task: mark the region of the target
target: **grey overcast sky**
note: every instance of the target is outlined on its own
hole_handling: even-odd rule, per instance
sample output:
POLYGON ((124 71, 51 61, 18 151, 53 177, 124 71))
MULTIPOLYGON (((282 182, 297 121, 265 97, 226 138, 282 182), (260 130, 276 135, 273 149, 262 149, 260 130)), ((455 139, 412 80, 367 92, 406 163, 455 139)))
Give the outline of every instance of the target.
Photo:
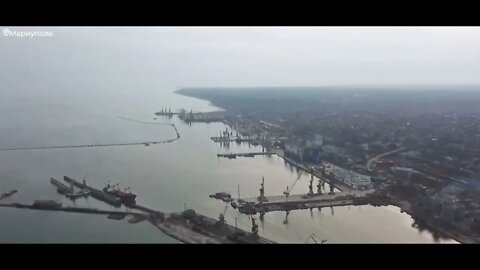
POLYGON ((93 82, 100 79, 119 83, 128 81, 138 83, 155 80, 155 84, 174 87, 189 86, 300 86, 357 84, 480 84, 480 27, 256 27, 214 27, 82 28, 29 28, 9 27, 13 31, 53 31, 54 37, 32 38, 0 37, 0 69, 3 79, 14 81, 30 78, 52 82, 59 80, 76 79, 93 82))

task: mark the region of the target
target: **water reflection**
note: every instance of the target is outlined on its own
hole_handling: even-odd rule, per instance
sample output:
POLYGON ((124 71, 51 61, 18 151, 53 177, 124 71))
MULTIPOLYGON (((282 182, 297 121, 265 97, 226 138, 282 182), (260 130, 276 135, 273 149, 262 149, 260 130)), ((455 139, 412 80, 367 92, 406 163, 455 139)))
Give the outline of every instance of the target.
MULTIPOLYGON (((261 215, 262 226, 260 232, 264 236, 283 242, 299 242, 299 238, 293 235, 303 235, 308 232, 316 231, 319 235, 323 235, 332 242, 456 242, 448 238, 442 238, 437 234, 410 226, 413 222, 412 218, 404 213, 400 213, 399 209, 393 206, 389 207, 357 206, 359 207, 344 206, 346 207, 330 207, 327 220, 322 214, 322 208, 316 208, 318 215, 313 214, 314 209, 263 213, 261 215), (283 224, 283 229, 277 225, 283 224), (308 216, 308 220, 304 218, 308 216)), ((260 165, 266 160, 270 166, 282 165, 291 176, 284 175, 280 178, 272 176, 277 173, 263 173, 267 187, 266 196, 273 195, 285 194, 285 187, 289 185, 288 191, 294 194, 304 194, 308 192, 313 192, 313 185, 309 174, 278 157, 259 156, 252 158, 239 158, 227 162, 239 168, 247 168, 256 164, 260 165), (298 184, 294 181, 299 178, 298 184)), ((324 181, 317 179, 316 192, 321 193, 337 192, 338 190, 324 181)), ((235 144, 234 148, 230 148, 229 153, 240 152, 256 151, 256 147, 246 144, 235 144)), ((241 180, 242 186, 247 182, 259 184, 259 178, 245 179, 241 180)), ((253 196, 258 196, 258 190, 256 194, 248 192, 253 196)))
POLYGON ((290 213, 290 211, 285 211, 285 221, 284 219, 283 224, 287 225, 286 227, 288 228, 288 216, 290 213))

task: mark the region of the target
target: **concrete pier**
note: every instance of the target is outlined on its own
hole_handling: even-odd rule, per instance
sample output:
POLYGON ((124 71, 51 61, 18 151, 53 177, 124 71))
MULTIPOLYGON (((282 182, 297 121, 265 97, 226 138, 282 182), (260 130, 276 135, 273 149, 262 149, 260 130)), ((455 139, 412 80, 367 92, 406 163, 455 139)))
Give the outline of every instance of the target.
POLYGON ((251 139, 244 139, 240 138, 220 137, 211 137, 211 139, 213 142, 222 143, 232 142, 243 143, 251 143, 254 141, 251 139))
POLYGON ((103 210, 88 208, 53 206, 46 206, 38 207, 34 204, 28 204, 12 203, 10 204, 0 204, 0 207, 7 207, 47 211, 58 211, 78 213, 97 214, 105 215, 110 219, 121 220, 128 216, 133 217, 127 221, 132 224, 147 220, 164 233, 176 239, 185 243, 241 243, 264 244, 275 243, 253 233, 247 232, 230 225, 197 213, 191 209, 180 213, 164 214, 159 211, 140 206, 133 207, 143 210, 144 212, 121 211, 103 210))
POLYGON ((281 158, 286 162, 297 168, 315 176, 316 177, 325 180, 328 184, 333 186, 339 190, 345 192, 355 192, 356 190, 349 187, 340 181, 339 181, 333 177, 327 175, 323 177, 314 172, 310 169, 299 163, 294 161, 291 159, 285 156, 278 151, 268 151, 264 152, 257 152, 241 153, 237 153, 217 154, 217 157, 227 158, 231 159, 235 159, 238 157, 253 157, 259 155, 276 155, 281 158))
POLYGON ((12 203, 10 204, 0 204, 0 207, 8 207, 28 209, 38 210, 53 211, 61 211, 65 212, 84 213, 92 214, 111 215, 126 215, 139 216, 144 215, 143 213, 135 212, 118 211, 106 210, 101 210, 93 208, 70 207, 69 206, 63 207, 38 207, 33 204, 28 204, 12 203))
POLYGON ((351 205, 361 205, 370 204, 367 195, 373 192, 373 190, 368 191, 342 192, 331 194, 308 194, 281 196, 266 196, 262 198, 257 197, 251 198, 240 199, 233 202, 232 205, 236 205, 241 213, 250 214, 263 213, 273 211, 285 211, 301 209, 316 208, 351 205))
POLYGON ((120 198, 114 196, 104 192, 104 191, 97 189, 87 185, 67 176, 64 176, 64 180, 69 183, 70 183, 79 188, 84 189, 84 188, 91 191, 91 196, 101 201, 105 202, 109 204, 117 207, 121 206, 121 202, 120 198))
POLYGON ((61 193, 65 194, 69 194, 74 193, 74 188, 72 186, 68 186, 55 179, 52 177, 51 176, 50 181, 53 185, 57 187, 57 190, 61 193))
POLYGON ((168 235, 185 243, 196 244, 200 243, 207 244, 218 244, 222 243, 227 244, 241 243, 248 244, 271 244, 275 242, 269 240, 261 237, 256 234, 244 231, 226 223, 221 223, 217 220, 199 214, 192 210, 187 210, 180 213, 175 213, 167 215, 163 221, 151 219, 152 224, 168 235))
POLYGON ((277 153, 271 152, 251 152, 249 153, 239 153, 221 154, 217 154, 217 157, 233 158, 240 157, 253 157, 259 155, 273 155, 277 153))
MULTIPOLYGON (((57 211, 92 214, 101 214, 106 215, 108 219, 122 220, 127 216, 133 216, 127 221, 130 223, 137 223, 146 220, 166 234, 176 239, 185 243, 247 243, 260 244, 275 243, 267 239, 261 237, 256 233, 244 231, 228 224, 223 220, 216 220, 200 214, 192 210, 186 210, 180 213, 165 214, 160 211, 149 208, 133 203, 126 205, 129 210, 125 211, 99 210, 100 209, 74 207, 68 206, 64 207, 59 203, 49 200, 40 202, 36 201, 32 204, 11 203, 9 204, 0 204, 0 207, 11 207, 15 208, 48 211, 57 211), (138 211, 132 211, 134 209, 138 211)), ((112 205, 121 206, 120 199, 102 191, 75 180, 67 176, 64 176, 65 181, 77 187, 92 191, 91 196, 112 205)))

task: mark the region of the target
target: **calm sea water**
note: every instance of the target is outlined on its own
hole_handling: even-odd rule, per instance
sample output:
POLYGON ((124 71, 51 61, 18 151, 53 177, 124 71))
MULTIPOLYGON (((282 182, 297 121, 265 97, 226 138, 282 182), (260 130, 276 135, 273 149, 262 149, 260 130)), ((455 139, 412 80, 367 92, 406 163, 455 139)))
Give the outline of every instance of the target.
MULTIPOLYGON (((153 120, 155 112, 163 106, 171 106, 172 110, 181 108, 205 111, 216 110, 208 102, 173 94, 174 87, 165 86, 162 75, 166 72, 155 64, 169 55, 158 56, 150 36, 137 35, 138 30, 102 30, 86 28, 54 28, 54 38, 0 39, 0 148, 139 142, 175 138, 175 132, 168 126, 143 124, 122 120, 118 116, 145 121, 175 123, 182 138, 170 144, 157 145, 17 151, 0 151, 0 192, 18 189, 18 193, 2 202, 32 203, 35 199, 50 199, 62 201, 65 205, 73 203, 58 194, 49 181, 50 176, 60 179, 65 175, 81 180, 85 178, 90 185, 102 188, 109 179, 139 195, 137 203, 166 212, 182 211, 185 205, 215 219, 225 209, 225 203, 208 198, 210 194, 226 190, 236 197, 239 184, 241 196, 257 196, 262 176, 265 176, 266 195, 280 194, 298 178, 298 172, 287 165, 278 157, 239 158, 235 160, 219 159, 215 156, 218 152, 257 150, 244 145, 225 149, 209 140, 226 127, 220 123, 186 125, 175 118, 153 120)), ((260 235, 282 243, 305 243, 311 234, 315 234, 317 240, 324 239, 331 243, 360 242, 413 242, 417 243, 454 242, 436 237, 430 232, 412 227, 413 220, 395 207, 377 207, 363 206, 291 211, 287 221, 284 212, 267 213, 260 225, 260 235)), ((109 220, 105 216, 0 208, 0 243, 178 243, 147 223, 130 224, 126 221, 109 220)), ((239 227, 250 230, 250 219, 228 207, 226 215, 228 223, 234 224, 236 217, 239 227)), ((105 204, 91 198, 76 200, 75 205, 109 209, 105 204)), ((308 175, 301 175, 292 193, 305 193, 308 189, 308 175)), ((187 59, 175 67, 190 69, 187 59)))

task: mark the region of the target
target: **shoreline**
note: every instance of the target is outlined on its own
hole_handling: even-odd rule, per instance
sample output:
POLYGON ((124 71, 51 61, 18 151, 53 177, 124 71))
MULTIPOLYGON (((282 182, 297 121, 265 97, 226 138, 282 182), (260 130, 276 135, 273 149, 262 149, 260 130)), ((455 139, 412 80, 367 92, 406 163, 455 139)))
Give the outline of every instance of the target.
POLYGON ((441 228, 427 220, 424 219, 414 213, 413 209, 409 206, 410 202, 394 201, 389 201, 389 205, 395 206, 401 209, 405 213, 407 213, 410 217, 416 221, 420 221, 421 224, 433 231, 443 235, 456 241, 461 244, 475 244, 479 242, 472 238, 464 235, 458 235, 457 233, 441 228))
MULTIPOLYGON (((401 211, 407 214, 414 220, 419 220, 424 225, 432 231, 443 235, 462 244, 466 244, 479 243, 479 242, 466 236, 460 235, 438 227, 430 222, 423 219, 414 214, 414 211, 408 206, 401 202, 397 201, 395 202, 391 201, 384 205, 389 207, 389 205, 398 207, 401 211)), ((301 164, 298 164, 292 160, 279 153, 275 153, 278 157, 282 158, 285 162, 297 168, 305 171, 311 173, 311 172, 301 164)), ((186 93, 182 93, 181 88, 174 91, 175 94, 181 95, 207 101, 215 107, 219 108, 226 112, 229 111, 217 105, 213 104, 211 100, 205 99, 199 97, 191 96, 186 93)), ((223 120, 222 123, 230 127, 230 129, 234 130, 243 136, 244 133, 235 129, 231 123, 227 120, 223 120)), ((319 176, 314 173, 312 174, 319 179, 319 176)), ((327 181, 330 185, 331 181, 332 180, 327 181)), ((341 189, 337 187, 333 184, 335 188, 341 189)), ((259 144, 263 147, 265 146, 259 144)))

